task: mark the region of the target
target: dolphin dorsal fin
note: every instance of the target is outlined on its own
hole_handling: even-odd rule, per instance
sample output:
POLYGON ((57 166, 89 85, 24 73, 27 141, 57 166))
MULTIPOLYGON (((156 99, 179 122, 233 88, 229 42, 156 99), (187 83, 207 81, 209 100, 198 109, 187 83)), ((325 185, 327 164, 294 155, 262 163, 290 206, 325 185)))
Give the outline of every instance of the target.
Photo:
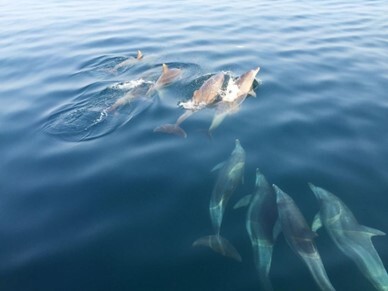
POLYGON ((163 73, 167 73, 169 69, 167 64, 163 64, 162 67, 163 65, 163 73))
POLYGON ((139 49, 137 52, 137 60, 141 60, 143 57, 143 55, 141 51, 139 49))
POLYGON ((367 235, 372 237, 373 236, 382 236, 386 235, 385 233, 379 230, 369 227, 362 225, 361 224, 358 230, 359 231, 366 234, 367 235))
POLYGON ((249 205, 253 196, 254 195, 250 194, 248 195, 247 195, 243 197, 234 205, 233 209, 237 209, 243 207, 245 207, 249 205))
POLYGON ((248 95, 253 96, 251 97, 256 97, 257 96, 254 90, 253 89, 252 87, 251 89, 248 93, 248 95))
POLYGON ((226 161, 224 161, 220 163, 213 167, 211 171, 212 172, 216 171, 220 169, 225 165, 226 161))
POLYGON ((322 223, 320 215, 320 212, 318 212, 315 216, 313 220, 312 226, 311 228, 313 232, 315 232, 322 227, 322 223))

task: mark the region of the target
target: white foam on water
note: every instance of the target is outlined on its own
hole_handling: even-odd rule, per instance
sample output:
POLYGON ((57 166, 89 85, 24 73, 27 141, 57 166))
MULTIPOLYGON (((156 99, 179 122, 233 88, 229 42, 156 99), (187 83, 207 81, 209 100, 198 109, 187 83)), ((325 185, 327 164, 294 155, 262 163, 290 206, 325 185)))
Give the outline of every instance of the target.
POLYGON ((206 107, 208 105, 204 102, 200 102, 199 104, 194 102, 191 99, 185 102, 179 102, 178 106, 179 106, 187 110, 191 110, 195 111, 200 110, 206 107))
POLYGON ((222 90, 222 88, 219 93, 219 94, 222 100, 222 101, 229 102, 234 102, 237 97, 239 92, 239 88, 231 76, 229 80, 228 79, 228 84, 226 88, 222 90))
POLYGON ((147 81, 145 81, 145 80, 141 78, 137 80, 132 80, 130 81, 117 83, 110 86, 111 89, 122 90, 129 90, 137 87, 143 84, 153 84, 153 82, 147 81))

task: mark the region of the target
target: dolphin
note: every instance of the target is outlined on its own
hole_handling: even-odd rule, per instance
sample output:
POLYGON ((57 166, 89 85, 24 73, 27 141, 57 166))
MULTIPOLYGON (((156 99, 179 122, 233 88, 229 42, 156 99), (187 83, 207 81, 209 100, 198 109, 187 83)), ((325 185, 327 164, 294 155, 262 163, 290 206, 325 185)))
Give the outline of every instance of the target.
POLYGON ((209 128, 209 132, 211 132, 219 126, 225 118, 226 116, 234 113, 238 111, 241 105, 248 95, 256 96, 252 86, 256 76, 260 70, 260 66, 256 68, 248 71, 242 75, 235 81, 230 78, 226 92, 222 97, 222 99, 217 105, 216 112, 211 124, 209 128))
POLYGON ((279 224, 275 224, 278 218, 276 199, 276 195, 272 187, 257 167, 256 172, 255 194, 244 196, 233 208, 237 208, 249 203, 246 220, 246 228, 251 241, 256 269, 259 273, 260 283, 263 289, 268 291, 273 290, 273 288, 269 278, 269 273, 271 265, 273 248, 276 239, 280 232, 279 224))
POLYGON ((225 76, 222 71, 206 80, 199 89, 194 92, 190 100, 185 102, 181 102, 177 105, 187 110, 176 120, 175 124, 165 124, 154 129, 154 132, 161 132, 173 134, 183 137, 187 137, 186 133, 180 126, 180 124, 193 114, 198 111, 203 109, 210 105, 214 104, 216 101, 224 81, 225 76))
POLYGON ((277 198, 276 197, 279 219, 279 223, 286 241, 294 252, 304 261, 315 281, 321 290, 335 290, 328 277, 313 239, 318 235, 310 229, 305 219, 292 198, 275 185, 273 185, 277 198))
POLYGON ((383 264, 378 254, 371 241, 372 236, 378 236, 385 235, 384 232, 365 226, 359 224, 351 211, 340 199, 330 192, 325 190, 310 183, 309 186, 320 203, 320 210, 314 218, 312 229, 317 230, 323 225, 331 238, 337 247, 356 264, 359 269, 364 275, 373 285, 378 290, 388 291, 388 276, 383 264))
POLYGON ((116 72, 117 70, 122 68, 125 67, 133 65, 134 63, 143 59, 143 55, 141 51, 139 50, 138 49, 136 58, 132 57, 132 56, 125 60, 117 64, 112 70, 112 72, 116 72))
POLYGON ((107 112, 112 112, 116 110, 120 107, 130 103, 130 102, 136 98, 136 95, 133 94, 133 92, 129 91, 124 96, 120 98, 113 104, 107 109, 107 112))
POLYGON ((147 86, 135 86, 137 87, 133 88, 129 91, 122 97, 116 100, 116 102, 109 107, 106 111, 107 112, 111 112, 115 111, 119 108, 130 103, 135 100, 143 98, 146 99, 149 97, 145 95, 146 90, 148 89, 147 86))
POLYGON ((174 68, 170 69, 167 64, 163 64, 162 67, 162 73, 155 83, 149 89, 147 93, 148 96, 150 94, 157 90, 161 89, 166 86, 178 79, 181 75, 182 74, 182 70, 178 68, 174 68))
POLYGON ((208 246, 216 252, 241 262, 241 257, 240 255, 231 243, 220 235, 220 230, 225 209, 230 198, 240 182, 242 183, 245 163, 245 152, 237 138, 235 142, 235 147, 229 159, 215 166, 212 171, 219 170, 218 177, 211 196, 209 208, 212 225, 216 235, 204 236, 193 242, 193 246, 208 246))

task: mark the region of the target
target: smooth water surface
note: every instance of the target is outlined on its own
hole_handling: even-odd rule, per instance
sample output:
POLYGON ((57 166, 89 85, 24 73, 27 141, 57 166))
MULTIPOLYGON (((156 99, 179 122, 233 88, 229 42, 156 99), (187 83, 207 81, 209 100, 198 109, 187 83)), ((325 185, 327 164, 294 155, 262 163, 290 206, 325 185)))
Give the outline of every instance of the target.
MULTIPOLYGON (((319 207, 307 183, 312 182, 333 192, 343 200, 362 224, 388 232, 388 17, 387 1, 294 1, 154 1, 3 1, 0 8, 0 290, 259 290, 260 286, 253 262, 251 246, 245 230, 245 212, 231 207, 242 195, 253 192, 255 168, 259 167, 271 183, 275 183, 293 197, 310 224, 319 207), (248 98, 237 113, 226 118, 210 139, 205 135, 215 111, 205 110, 191 117, 182 126, 188 134, 187 139, 153 132, 154 127, 174 122, 183 111, 176 106, 178 102, 189 98, 207 76, 222 71, 237 76, 258 66, 262 67, 258 77, 257 98, 248 98), (226 159, 233 149, 235 138, 239 138, 247 156, 244 184, 238 187, 225 214, 222 232, 240 252, 243 260, 239 263, 219 255, 206 248, 192 248, 193 241, 212 232, 208 208, 216 174, 210 172, 214 165, 226 159), (151 84, 158 78, 163 63, 185 71, 181 79, 150 97, 148 101, 127 105, 114 114, 106 114, 107 108, 134 86, 151 84), (112 70, 118 63, 135 56, 138 49, 142 50, 145 59, 116 71, 112 70)), ((281 236, 275 247, 270 277, 276 290, 318 290, 307 269, 281 236)), ((349 259, 340 253, 324 231, 320 231, 316 243, 331 281, 337 290, 373 290, 372 286, 349 259)), ((384 263, 388 267, 388 237, 376 237, 372 239, 384 263)))

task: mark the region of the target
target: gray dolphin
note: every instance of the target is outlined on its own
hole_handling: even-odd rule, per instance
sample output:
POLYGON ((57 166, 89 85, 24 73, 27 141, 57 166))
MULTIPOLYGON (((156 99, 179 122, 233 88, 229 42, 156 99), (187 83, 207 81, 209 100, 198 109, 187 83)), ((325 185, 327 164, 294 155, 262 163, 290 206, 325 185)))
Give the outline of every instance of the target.
POLYGON ((225 118, 226 116, 234 113, 238 111, 241 105, 248 95, 257 96, 253 90, 252 86, 256 76, 260 70, 260 67, 257 68, 250 70, 242 75, 233 83, 233 79, 230 79, 226 92, 222 99, 217 105, 216 112, 209 129, 209 132, 211 132, 219 126, 225 118))
POLYGON ((388 275, 380 258, 371 241, 372 236, 377 236, 386 235, 382 231, 367 227, 359 224, 351 211, 340 199, 330 192, 325 190, 310 183, 309 185, 318 200, 320 204, 320 210, 315 217, 312 228, 314 231, 319 229, 323 225, 336 246, 347 256, 353 261, 364 275, 374 286, 378 290, 388 291, 388 275))
POLYGON ((116 110, 120 107, 130 103, 133 100, 138 96, 134 95, 132 91, 128 91, 124 96, 120 98, 112 105, 107 109, 107 112, 111 112, 116 110))
POLYGON ((243 206, 247 203, 249 204, 246 220, 246 228, 251 241, 253 251, 255 264, 258 272, 259 273, 260 283, 263 289, 268 291, 273 290, 269 277, 269 273, 272 259, 273 246, 280 231, 280 227, 275 228, 275 224, 278 218, 276 200, 276 195, 273 189, 259 169, 256 169, 256 188, 254 194, 245 196, 233 207, 236 208, 243 206))
POLYGON ((170 69, 167 64, 163 64, 162 67, 162 73, 155 83, 149 89, 147 93, 148 96, 150 94, 157 90, 161 89, 166 86, 170 84, 176 80, 181 76, 182 72, 182 70, 178 68, 174 68, 170 69))
POLYGON ((279 221, 284 237, 291 248, 306 264, 315 281, 321 290, 335 290, 328 277, 313 239, 317 236, 315 232, 311 231, 305 219, 293 200, 292 198, 275 185, 273 186, 277 196, 277 201, 279 221))
POLYGON ((222 86, 224 82, 224 73, 221 72, 207 79, 198 90, 194 91, 192 98, 188 101, 179 103, 179 107, 180 106, 187 110, 180 116, 174 124, 165 124, 154 129, 154 132, 162 132, 166 133, 173 134, 183 137, 187 137, 186 133, 180 126, 180 124, 193 114, 198 111, 203 109, 212 104, 216 101, 222 86))
POLYGON ((231 243, 220 235, 220 230, 225 209, 230 198, 241 181, 242 183, 245 163, 245 152, 237 138, 235 142, 235 147, 229 159, 224 162, 219 164, 213 168, 213 171, 219 169, 218 177, 212 193, 209 207, 210 215, 215 235, 206 236, 200 238, 193 243, 193 246, 208 246, 216 252, 228 257, 241 261, 241 257, 240 255, 231 243))
POLYGON ((119 108, 123 106, 131 103, 132 101, 141 99, 149 101, 153 101, 145 94, 149 86, 146 83, 146 86, 142 85, 137 86, 131 89, 130 91, 126 92, 124 96, 116 100, 116 102, 109 107, 106 111, 107 112, 113 112, 117 110, 119 108))
POLYGON ((136 58, 132 57, 130 57, 127 59, 117 64, 112 70, 112 72, 116 72, 117 70, 122 68, 125 67, 133 65, 134 63, 143 59, 143 55, 141 51, 139 50, 138 49, 136 58))

